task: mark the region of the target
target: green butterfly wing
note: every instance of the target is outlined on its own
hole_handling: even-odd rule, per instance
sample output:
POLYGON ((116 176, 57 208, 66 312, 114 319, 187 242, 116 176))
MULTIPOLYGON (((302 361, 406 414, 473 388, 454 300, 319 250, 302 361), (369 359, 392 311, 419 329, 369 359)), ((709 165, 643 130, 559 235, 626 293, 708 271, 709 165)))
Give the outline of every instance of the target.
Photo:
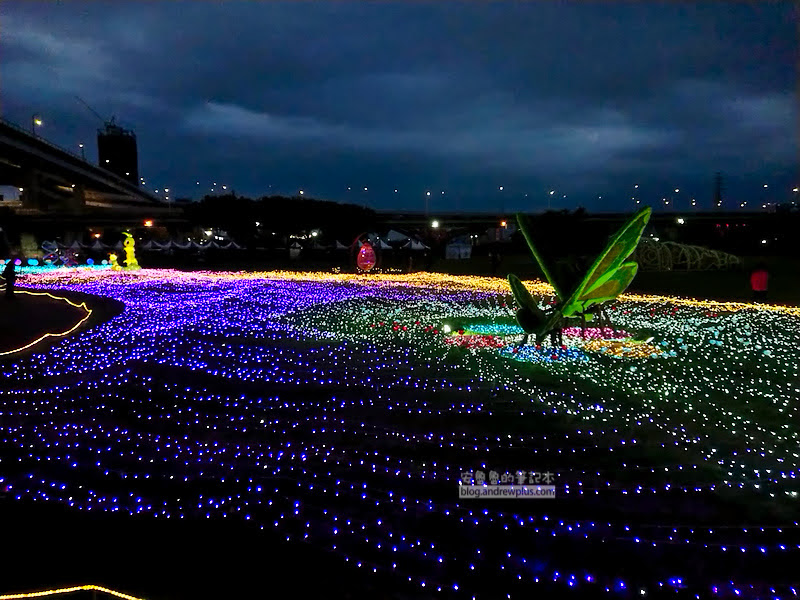
POLYGON ((538 305, 528 290, 517 276, 513 274, 509 274, 507 277, 514 297, 519 307, 532 308, 538 305))
POLYGON ((516 319, 521 328, 528 334, 535 334, 540 335, 543 327, 547 322, 548 317, 543 311, 539 309, 536 302, 528 290, 515 274, 508 274, 508 280, 515 300, 519 308, 516 313, 516 319))
POLYGON ((562 311, 565 318, 584 311, 593 304, 611 300, 623 292, 633 280, 638 268, 634 261, 625 262, 635 249, 651 214, 651 207, 645 207, 632 216, 612 238, 604 250, 597 258, 583 279, 564 304, 562 311))
POLYGON ((638 269, 637 263, 631 261, 623 264, 619 267, 609 279, 580 298, 581 312, 586 310, 591 305, 612 300, 625 291, 632 281, 636 274, 638 269))
MULTIPOLYGON (((537 249, 533 241, 533 237, 528 226, 527 219, 523 213, 515 213, 519 228, 539 266, 548 281, 553 287, 558 298, 562 300, 564 296, 561 289, 545 261, 543 257, 537 249)), ((513 291, 513 283, 512 288, 513 291)))

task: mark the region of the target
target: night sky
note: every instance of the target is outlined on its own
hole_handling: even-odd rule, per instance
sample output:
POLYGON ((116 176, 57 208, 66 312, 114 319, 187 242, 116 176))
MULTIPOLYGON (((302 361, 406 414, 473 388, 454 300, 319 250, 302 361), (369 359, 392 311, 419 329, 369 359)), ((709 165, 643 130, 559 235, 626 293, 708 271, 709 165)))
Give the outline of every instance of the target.
POLYGON ((80 95, 101 114, 135 130, 139 141, 140 171, 150 189, 170 187, 170 196, 200 198, 214 183, 253 197, 279 192, 367 204, 374 208, 423 209, 426 190, 432 192, 431 210, 542 210, 551 199, 553 208, 633 209, 635 196, 658 207, 669 196, 680 211, 696 196, 699 208, 711 207, 714 171, 725 173, 726 206, 789 200, 798 184, 797 9, 789 2, 556 3, 354 2, 38 2, 5 0, 0 6, 0 110, 5 118, 29 128, 34 112, 44 121, 39 134, 78 153, 78 142, 87 143, 87 159, 96 160, 95 129, 103 124, 74 98, 80 95))

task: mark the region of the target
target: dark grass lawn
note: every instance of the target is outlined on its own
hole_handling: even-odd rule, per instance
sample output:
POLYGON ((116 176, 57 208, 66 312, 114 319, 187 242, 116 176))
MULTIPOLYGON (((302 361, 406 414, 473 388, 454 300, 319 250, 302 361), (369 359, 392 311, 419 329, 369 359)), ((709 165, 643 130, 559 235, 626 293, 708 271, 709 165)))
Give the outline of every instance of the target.
POLYGON ((3 290, 0 299, 0 352, 5 352, 22 347, 49 333, 58 334, 68 331, 87 315, 87 311, 44 295, 32 295, 18 290, 12 297, 8 298, 3 290))

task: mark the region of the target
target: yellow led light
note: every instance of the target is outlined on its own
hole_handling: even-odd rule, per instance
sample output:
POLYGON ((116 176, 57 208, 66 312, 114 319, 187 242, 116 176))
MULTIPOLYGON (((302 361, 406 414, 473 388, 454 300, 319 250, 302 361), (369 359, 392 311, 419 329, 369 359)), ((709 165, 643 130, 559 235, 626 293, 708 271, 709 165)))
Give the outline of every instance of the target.
POLYGON ((32 598, 71 593, 82 591, 98 591, 125 600, 143 600, 143 599, 116 591, 100 586, 89 584, 85 585, 34 592, 0 595, 0 600, 12 600, 28 598, 32 598))
POLYGON ((53 299, 66 302, 74 307, 83 309, 86 313, 82 319, 66 332, 56 333, 46 333, 28 344, 22 347, 12 350, 0 352, 0 356, 3 356, 23 351, 35 345, 49 337, 63 337, 72 333, 86 321, 92 315, 92 310, 87 307, 85 302, 80 304, 76 304, 67 298, 55 296, 46 292, 33 292, 16 290, 15 294, 24 294, 38 296, 47 296, 53 299))
POLYGON ((630 340, 626 341, 614 340, 592 340, 583 344, 583 348, 589 351, 626 358, 648 358, 655 354, 660 354, 662 350, 657 347, 649 344, 630 340))

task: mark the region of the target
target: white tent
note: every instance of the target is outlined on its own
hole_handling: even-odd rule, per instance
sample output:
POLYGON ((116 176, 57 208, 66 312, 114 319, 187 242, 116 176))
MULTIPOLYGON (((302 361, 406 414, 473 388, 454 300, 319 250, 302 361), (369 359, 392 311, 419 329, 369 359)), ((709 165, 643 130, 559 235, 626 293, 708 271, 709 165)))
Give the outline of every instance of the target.
POLYGON ((232 241, 229 245, 230 248, 239 250, 243 249, 243 246, 238 245, 236 242, 232 241))
POLYGON ((173 248, 176 248, 182 250, 186 250, 192 248, 192 244, 190 240, 182 244, 180 244, 176 241, 169 242, 173 248))
POLYGON ((140 246, 140 249, 144 250, 149 251, 154 249, 154 242, 149 240, 140 246))
POLYGON ((414 250, 427 250, 430 248, 418 240, 410 239, 408 243, 403 246, 403 248, 414 250))
POLYGON ((164 250, 168 250, 173 246, 173 242, 169 240, 163 243, 156 242, 155 244, 159 249, 164 250))
POLYGON ((95 241, 90 247, 91 250, 100 252, 104 251, 109 247, 104 244, 98 239, 95 240, 95 241))
POLYGON ((346 250, 350 247, 343 244, 337 240, 335 244, 335 249, 338 250, 346 250))
POLYGON ((76 240, 69 246, 69 249, 74 251, 78 251, 84 248, 85 246, 76 240))
POLYGON ((390 230, 385 238, 390 242, 404 242, 409 241, 410 237, 395 230, 390 230))
POLYGON ((123 250, 124 248, 124 246, 122 241, 119 241, 112 247, 116 250, 123 250))
POLYGON ((383 240, 379 239, 375 247, 381 250, 392 250, 392 246, 391 246, 383 240))

